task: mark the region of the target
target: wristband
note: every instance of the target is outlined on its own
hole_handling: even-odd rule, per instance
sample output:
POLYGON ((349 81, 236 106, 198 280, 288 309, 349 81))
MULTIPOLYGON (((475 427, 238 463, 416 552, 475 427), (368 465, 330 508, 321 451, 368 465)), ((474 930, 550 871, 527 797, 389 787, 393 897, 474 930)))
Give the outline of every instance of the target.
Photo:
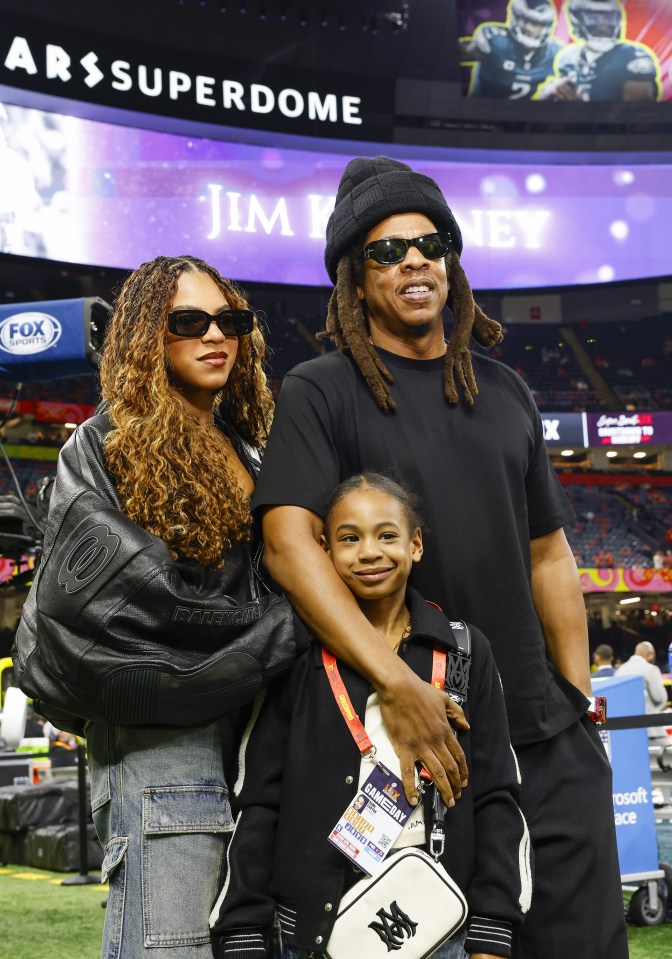
POLYGON ((607 718, 607 701, 605 696, 597 696, 589 698, 589 704, 585 714, 598 726, 606 722, 607 718))

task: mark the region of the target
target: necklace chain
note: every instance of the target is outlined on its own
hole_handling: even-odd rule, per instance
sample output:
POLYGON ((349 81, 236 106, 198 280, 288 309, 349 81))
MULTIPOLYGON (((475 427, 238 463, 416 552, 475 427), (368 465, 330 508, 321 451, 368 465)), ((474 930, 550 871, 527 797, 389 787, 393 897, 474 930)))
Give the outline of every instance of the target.
POLYGON ((398 650, 402 642, 410 635, 411 629, 411 617, 409 613, 409 617, 406 624, 403 628, 401 636, 395 647, 395 651, 398 650))

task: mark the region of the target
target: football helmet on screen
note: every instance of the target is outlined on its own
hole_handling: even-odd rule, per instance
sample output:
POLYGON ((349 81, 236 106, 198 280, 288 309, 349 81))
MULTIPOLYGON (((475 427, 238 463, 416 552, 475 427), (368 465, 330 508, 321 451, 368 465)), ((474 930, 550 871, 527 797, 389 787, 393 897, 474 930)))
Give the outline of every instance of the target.
POLYGON ((567 0, 565 8, 572 31, 576 38, 584 41, 587 47, 597 53, 602 53, 612 49, 621 38, 624 24, 624 10, 620 0, 567 0))
POLYGON ((531 49, 538 49, 546 43, 556 24, 557 16, 555 7, 551 0, 511 0, 509 7, 509 22, 510 30, 514 40, 521 45, 531 49))

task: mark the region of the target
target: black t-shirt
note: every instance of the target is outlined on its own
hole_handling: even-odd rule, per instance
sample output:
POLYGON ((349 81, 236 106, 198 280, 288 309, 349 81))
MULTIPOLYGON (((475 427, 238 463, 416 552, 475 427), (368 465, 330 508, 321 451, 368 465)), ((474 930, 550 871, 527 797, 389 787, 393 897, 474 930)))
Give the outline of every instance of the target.
POLYGON ((326 501, 337 482, 362 470, 385 471, 411 488, 420 496, 425 523, 423 560, 413 568, 412 582, 422 594, 440 605, 451 618, 466 619, 480 628, 490 640, 504 686, 512 738, 518 744, 545 739, 571 724, 585 709, 585 697, 550 667, 540 625, 533 608, 530 589, 530 539, 549 533, 572 521, 573 512, 547 456, 540 417, 526 385, 509 367, 475 353, 473 359, 479 393, 472 408, 462 400, 451 406, 443 395, 443 358, 428 360, 407 359, 381 350, 380 355, 395 378, 391 388, 398 409, 389 415, 380 411, 356 365, 338 351, 296 366, 284 381, 252 506, 257 509, 273 505, 296 505, 322 515, 326 501))

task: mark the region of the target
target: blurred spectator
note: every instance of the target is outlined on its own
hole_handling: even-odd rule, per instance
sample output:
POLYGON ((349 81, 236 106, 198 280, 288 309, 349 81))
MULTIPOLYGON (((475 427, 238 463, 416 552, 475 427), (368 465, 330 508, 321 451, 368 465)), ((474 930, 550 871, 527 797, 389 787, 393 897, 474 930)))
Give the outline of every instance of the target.
POLYGON ((43 729, 43 734, 49 741, 49 757, 52 768, 62 768, 77 765, 76 739, 72 734, 60 730, 53 726, 50 722, 45 722, 43 729))
POLYGON ((600 549, 594 558, 594 564, 597 569, 612 568, 615 566, 615 558, 612 550, 600 549))
POLYGON ((593 661, 595 668, 591 674, 591 678, 599 678, 608 677, 614 675, 615 670, 613 664, 614 652, 611 646, 607 644, 600 644, 595 650, 593 654, 593 661))
MULTIPOLYGON (((644 686, 645 711, 647 715, 660 713, 668 704, 668 697, 662 678, 661 670, 655 663, 656 656, 654 646, 646 640, 638 643, 631 658, 616 670, 616 676, 631 676, 638 675, 643 678, 644 686)), ((665 727, 659 726, 647 728, 649 739, 654 745, 669 739, 665 727)))

